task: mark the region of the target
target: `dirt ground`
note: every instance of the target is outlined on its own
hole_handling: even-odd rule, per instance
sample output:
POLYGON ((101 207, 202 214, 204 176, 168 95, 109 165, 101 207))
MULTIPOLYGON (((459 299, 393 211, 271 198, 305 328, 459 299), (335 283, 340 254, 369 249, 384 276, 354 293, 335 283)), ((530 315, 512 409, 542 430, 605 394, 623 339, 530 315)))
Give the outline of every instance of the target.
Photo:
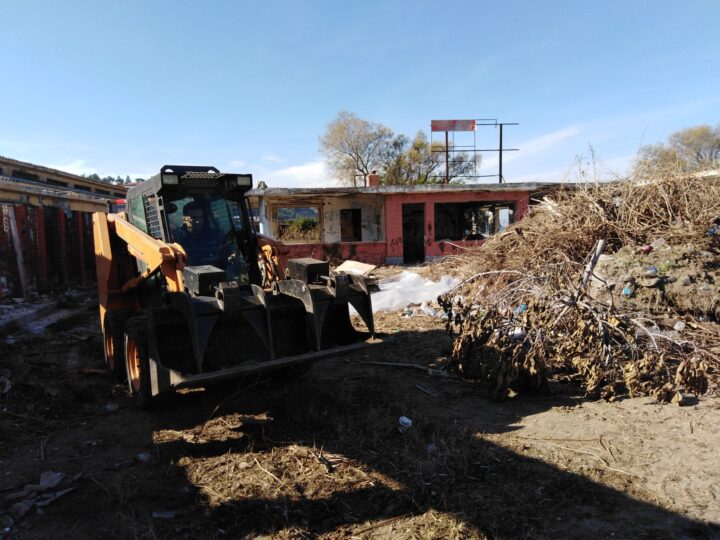
POLYGON ((95 305, 91 299, 70 317, 0 341, 0 372, 12 385, 0 386, 0 538, 435 538, 720 538, 720 473, 717 458, 720 400, 716 392, 687 407, 655 404, 650 398, 626 399, 613 403, 585 401, 571 387, 553 386, 553 394, 490 402, 479 387, 440 373, 452 345, 440 319, 391 313, 375 316, 379 331, 397 334, 397 341, 378 350, 320 362, 296 380, 254 379, 171 397, 152 413, 137 409, 125 389, 102 370, 104 362, 95 305), (398 432, 398 417, 412 418, 412 428, 398 432))

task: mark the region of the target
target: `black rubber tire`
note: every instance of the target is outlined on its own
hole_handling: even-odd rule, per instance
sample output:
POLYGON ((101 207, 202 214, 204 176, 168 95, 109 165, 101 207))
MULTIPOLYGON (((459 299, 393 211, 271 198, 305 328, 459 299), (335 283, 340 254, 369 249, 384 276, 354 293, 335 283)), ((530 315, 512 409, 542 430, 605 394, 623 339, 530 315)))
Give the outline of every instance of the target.
POLYGON ((149 350, 147 334, 147 322, 145 317, 137 316, 129 319, 126 325, 124 336, 125 367, 127 376, 128 385, 131 396, 136 403, 143 408, 152 408, 155 400, 152 395, 151 387, 149 359, 149 350))
POLYGON ((104 324, 103 341, 106 366, 113 374, 115 379, 119 382, 124 382, 126 375, 124 352, 124 331, 126 323, 132 313, 130 310, 120 309, 119 310, 107 311, 104 318, 104 324))

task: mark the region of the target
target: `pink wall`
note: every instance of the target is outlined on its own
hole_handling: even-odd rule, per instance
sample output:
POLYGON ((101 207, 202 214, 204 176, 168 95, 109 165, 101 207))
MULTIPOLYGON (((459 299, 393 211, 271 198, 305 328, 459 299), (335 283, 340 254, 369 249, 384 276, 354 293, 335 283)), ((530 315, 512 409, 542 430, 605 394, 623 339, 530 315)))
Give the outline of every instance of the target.
MULTIPOLYGON (((485 201, 516 202, 515 220, 520 220, 527 210, 529 201, 529 191, 494 191, 490 192, 405 193, 387 194, 385 198, 385 205, 387 256, 392 262, 401 260, 403 256, 403 241, 402 204, 423 203, 425 224, 424 229, 425 256, 429 257, 446 255, 460 250, 440 241, 436 242, 434 236, 434 203, 443 203, 485 201)), ((463 246, 480 245, 482 241, 455 241, 451 243, 463 246)))
POLYGON ((310 257, 322 260, 330 258, 332 259, 353 260, 370 264, 379 265, 385 264, 386 256, 386 243, 382 241, 380 242, 348 242, 324 244, 318 243, 286 244, 288 251, 286 259, 310 257))
POLYGON ((354 260, 371 264, 401 263, 403 259, 403 237, 402 204, 419 203, 424 204, 424 243, 426 257, 434 257, 463 252, 462 247, 481 245, 483 241, 434 241, 434 203, 443 203, 485 201, 506 202, 515 202, 515 221, 520 220, 528 209, 529 191, 520 191, 460 192, 454 191, 443 193, 435 192, 385 194, 385 241, 373 242, 314 243, 288 244, 286 259, 310 257, 323 260, 328 259, 354 260))

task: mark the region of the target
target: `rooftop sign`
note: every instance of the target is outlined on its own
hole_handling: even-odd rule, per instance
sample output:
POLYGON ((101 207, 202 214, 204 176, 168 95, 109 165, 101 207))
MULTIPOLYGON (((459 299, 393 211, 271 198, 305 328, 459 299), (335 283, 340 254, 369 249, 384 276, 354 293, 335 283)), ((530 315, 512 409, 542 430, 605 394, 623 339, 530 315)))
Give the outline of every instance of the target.
POLYGON ((475 131, 476 127, 476 120, 431 120, 431 131, 434 132, 459 131, 475 131))

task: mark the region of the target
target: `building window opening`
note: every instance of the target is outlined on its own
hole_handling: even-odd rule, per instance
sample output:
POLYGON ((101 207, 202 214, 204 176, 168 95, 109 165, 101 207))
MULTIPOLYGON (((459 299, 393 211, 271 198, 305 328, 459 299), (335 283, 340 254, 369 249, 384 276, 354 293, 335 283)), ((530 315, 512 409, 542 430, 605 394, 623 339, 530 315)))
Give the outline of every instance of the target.
POLYGON ((12 177, 19 179, 22 179, 32 181, 38 181, 40 177, 36 174, 29 173, 25 171, 19 170, 12 170, 12 177))
POLYGON ((318 207, 281 207, 277 209, 277 238, 285 242, 303 243, 312 242, 316 242, 320 240, 319 216, 319 211, 318 207))
POLYGON ((467 240, 483 240, 494 234, 502 231, 514 221, 515 203, 496 202, 450 203, 435 204, 435 240, 454 240, 458 241, 467 240))
POLYGON ((341 239, 342 242, 358 242, 362 241, 361 214, 361 209, 342 209, 340 212, 340 217, 341 239))
POLYGON ((68 183, 66 182, 50 179, 48 178, 45 182, 49 185, 61 187, 68 187, 68 183))

